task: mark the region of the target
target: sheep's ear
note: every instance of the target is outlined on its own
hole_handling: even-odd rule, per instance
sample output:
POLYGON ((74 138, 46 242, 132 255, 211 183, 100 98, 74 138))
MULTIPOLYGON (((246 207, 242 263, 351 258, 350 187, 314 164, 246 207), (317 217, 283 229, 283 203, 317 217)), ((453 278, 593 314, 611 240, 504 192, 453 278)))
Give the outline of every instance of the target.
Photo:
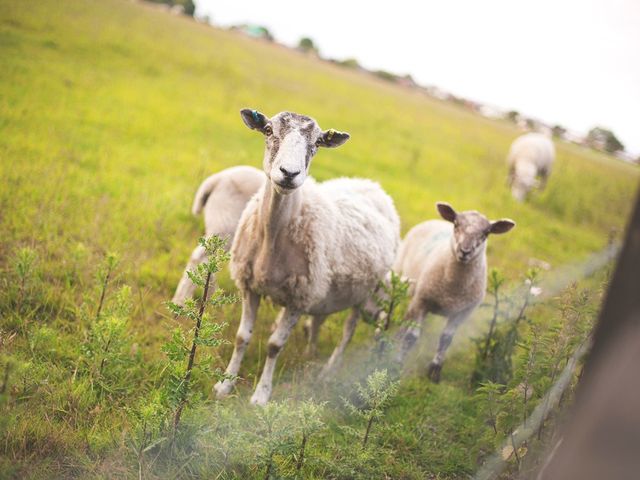
POLYGON ((438 211, 441 217, 446 220, 453 223, 455 220, 457 215, 455 211, 451 205, 445 202, 437 202, 436 205, 438 211))
POLYGON ((495 234, 499 234, 506 233, 516 226, 515 222, 509 219, 502 219, 495 221, 491 222, 490 233, 495 234))
POLYGON ((260 131, 264 133, 264 130, 269 120, 265 115, 260 112, 256 110, 246 109, 242 109, 240 113, 243 120, 246 125, 251 129, 260 131))
POLYGON ((317 141, 316 144, 323 147, 334 148, 339 146, 345 143, 350 137, 349 133, 341 132, 337 131, 333 129, 328 130, 323 132, 317 141))

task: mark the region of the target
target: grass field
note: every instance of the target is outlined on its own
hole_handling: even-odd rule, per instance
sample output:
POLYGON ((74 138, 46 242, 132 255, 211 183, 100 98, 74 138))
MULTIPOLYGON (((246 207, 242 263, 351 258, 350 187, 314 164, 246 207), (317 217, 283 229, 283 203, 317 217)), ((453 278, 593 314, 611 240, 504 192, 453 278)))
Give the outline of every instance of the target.
MULTIPOLYGON (((257 108, 269 116, 285 109, 314 116, 322 127, 348 131, 353 138, 342 148, 318 153, 310 171, 319 181, 344 175, 368 177, 379 181, 395 200, 405 233, 412 225, 435 216, 434 202, 445 199, 459 209, 477 209, 493 218, 511 217, 518 227, 510 234, 490 239, 489 264, 498 268, 513 282, 519 282, 532 257, 552 264, 552 272, 564 265, 578 263, 606 246, 611 230, 622 231, 640 178, 640 169, 599 153, 557 142, 557 163, 547 189, 524 204, 513 202, 507 189, 505 157, 510 142, 520 133, 509 123, 484 119, 451 104, 289 50, 173 16, 144 4, 126 1, 44 0, 19 5, 0 0, 0 267, 3 291, 0 295, 0 366, 15 362, 23 367, 22 388, 17 374, 12 377, 3 415, 0 468, 6 477, 27 478, 138 478, 123 440, 129 421, 123 405, 82 404, 71 382, 80 345, 87 336, 80 305, 96 303, 95 272, 106 252, 118 252, 120 260, 115 283, 131 285, 133 302, 130 335, 149 371, 136 370, 131 401, 152 387, 160 369, 160 344, 168 335, 163 325, 172 321, 162 302, 170 298, 203 225, 188 213, 195 190, 205 175, 236 164, 261 165, 263 139, 245 128, 238 113, 242 107, 257 108), (24 246, 36 251, 34 289, 22 291, 18 308, 13 290, 15 255, 24 246)), ((476 441, 481 428, 467 384, 473 351, 459 345, 443 372, 443 384, 434 386, 419 378, 405 380, 387 416, 412 428, 392 435, 387 478, 460 478, 474 472, 480 449, 476 441)), ((248 379, 240 390, 242 403, 260 367, 274 308, 264 308, 241 375, 248 379)), ((302 332, 296 331, 282 357, 274 396, 281 399, 296 377, 286 373, 299 364, 304 342, 302 332)), ((328 323, 320 341, 321 358, 325 358, 339 337, 341 314, 328 323)), ((227 336, 232 339, 239 316, 239 306, 226 308, 227 336)), ((359 328, 355 349, 373 335, 370 327, 359 328)), ((229 357, 229 347, 223 348, 219 367, 229 357)), ((223 274, 222 287, 232 290, 232 282, 223 274)), ((434 348, 431 335, 423 350, 434 348)), ((443 324, 437 319, 429 333, 443 324)))

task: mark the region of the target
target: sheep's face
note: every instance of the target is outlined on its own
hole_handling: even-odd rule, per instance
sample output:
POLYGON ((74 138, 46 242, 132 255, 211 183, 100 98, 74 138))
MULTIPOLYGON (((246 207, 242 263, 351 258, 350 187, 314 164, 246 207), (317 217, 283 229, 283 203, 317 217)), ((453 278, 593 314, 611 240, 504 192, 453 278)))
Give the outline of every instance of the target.
POLYGON ((456 212, 449 204, 442 202, 438 202, 437 207, 438 211, 442 218, 453 223, 454 227, 453 233, 451 241, 452 252, 457 261, 463 263, 468 263, 480 255, 484 253, 488 236, 491 233, 495 234, 506 233, 515 226, 515 222, 509 219, 505 219, 494 221, 490 221, 483 215, 476 211, 456 212))
POLYGON ((281 194, 289 194, 301 186, 307 177, 311 161, 319 147, 336 147, 346 142, 349 138, 348 134, 332 130, 322 131, 315 120, 309 117, 291 112, 282 112, 269 119, 257 110, 244 109, 240 112, 244 122, 250 128, 262 132, 265 137, 265 150, 263 164, 263 169, 276 191, 281 194))

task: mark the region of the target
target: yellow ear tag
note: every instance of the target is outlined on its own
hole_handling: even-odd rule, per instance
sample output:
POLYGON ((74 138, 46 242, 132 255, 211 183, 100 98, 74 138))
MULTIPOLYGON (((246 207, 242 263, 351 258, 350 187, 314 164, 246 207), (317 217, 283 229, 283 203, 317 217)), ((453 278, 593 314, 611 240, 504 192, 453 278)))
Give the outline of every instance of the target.
POLYGON ((327 141, 331 141, 333 137, 336 132, 334 129, 329 129, 327 133, 327 141))

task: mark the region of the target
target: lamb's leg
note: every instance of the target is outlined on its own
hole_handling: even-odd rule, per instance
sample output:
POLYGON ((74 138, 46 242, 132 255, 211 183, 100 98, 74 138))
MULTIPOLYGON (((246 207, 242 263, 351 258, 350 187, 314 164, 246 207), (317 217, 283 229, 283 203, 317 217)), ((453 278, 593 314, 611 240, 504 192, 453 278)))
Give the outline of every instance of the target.
POLYGON ((299 312, 292 311, 287 308, 284 308, 277 323, 276 329, 270 337, 268 343, 267 357, 260 380, 251 399, 251 403, 257 405, 265 405, 268 401, 271 395, 272 389, 273 375, 275 370, 277 358, 301 315, 299 312))
POLYGON ((308 343, 305 352, 305 356, 312 358, 316 356, 317 352, 317 341, 320 328, 322 324, 323 324, 327 317, 326 315, 318 315, 310 317, 310 318, 307 324, 305 324, 305 330, 307 330, 308 339, 308 343))
POLYGON ((410 304, 404 319, 405 326, 403 326, 398 334, 400 341, 398 352, 396 356, 396 362, 403 364, 409 352, 412 350, 421 334, 423 321, 428 312, 423 306, 418 298, 414 297, 410 304))
MULTIPOLYGON (((238 374, 243 357, 247 346, 250 340, 260 301, 260 296, 250 291, 244 291, 242 294, 242 317, 238 328, 234 350, 230 361, 225 373, 234 377, 238 374)), ((217 398, 223 398, 230 393, 236 380, 226 379, 217 383, 214 387, 217 393, 217 398)))
POLYGON ((196 287, 188 276, 187 272, 194 269, 196 267, 206 259, 205 250, 203 246, 198 246, 193 251, 173 297, 172 302, 183 306, 186 299, 192 297, 195 291, 196 287))
POLYGON ((354 333, 360 316, 359 310, 357 308, 353 308, 350 315, 345 322, 343 328, 343 335, 339 344, 337 345, 328 361, 323 368, 320 374, 320 379, 327 379, 328 377, 340 363, 342 356, 354 333))
POLYGON ((472 309, 451 316, 449 317, 445 326, 440 336, 437 352, 429 365, 427 376, 435 383, 439 383, 440 379, 440 375, 446 352, 450 345, 457 329, 466 319, 472 311, 472 309))

